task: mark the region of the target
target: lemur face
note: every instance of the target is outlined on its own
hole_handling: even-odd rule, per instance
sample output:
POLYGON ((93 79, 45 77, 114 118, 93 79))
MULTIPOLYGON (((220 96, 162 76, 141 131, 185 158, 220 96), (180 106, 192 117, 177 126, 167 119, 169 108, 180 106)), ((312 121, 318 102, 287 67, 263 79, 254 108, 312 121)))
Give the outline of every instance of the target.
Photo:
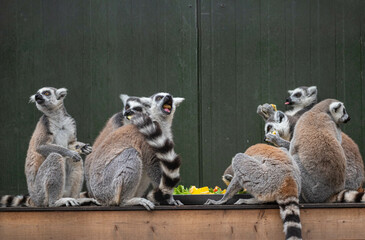
POLYGON ((282 138, 286 140, 289 140, 290 138, 290 126, 288 118, 284 113, 280 111, 276 111, 274 115, 267 120, 265 126, 265 135, 269 133, 273 133, 274 131, 282 138))
POLYGON ((173 116, 176 109, 184 99, 185 98, 181 98, 177 97, 176 98, 172 97, 169 93, 160 92, 155 94, 150 97, 152 102, 151 105, 151 114, 158 116, 166 117, 173 116))
POLYGON ((43 110, 51 110, 56 108, 63 104, 64 99, 67 94, 67 90, 66 88, 62 88, 58 89, 51 87, 44 87, 40 89, 39 89, 36 94, 32 95, 30 98, 30 102, 35 102, 38 109, 42 111, 43 110))
POLYGON ((288 92, 290 95, 286 100, 285 104, 287 105, 302 106, 307 106, 311 104, 312 102, 316 101, 317 97, 317 90, 316 86, 312 86, 310 87, 299 87, 293 90, 289 90, 288 92))
POLYGON ((343 123, 347 123, 351 119, 347 112, 345 107, 343 103, 339 102, 335 102, 331 104, 330 103, 329 110, 334 120, 337 124, 343 123))
POLYGON ((151 103, 151 99, 150 98, 142 97, 132 97, 125 94, 121 94, 120 97, 123 102, 124 107, 123 110, 123 115, 126 120, 130 120, 135 113, 141 113, 150 114, 151 103))

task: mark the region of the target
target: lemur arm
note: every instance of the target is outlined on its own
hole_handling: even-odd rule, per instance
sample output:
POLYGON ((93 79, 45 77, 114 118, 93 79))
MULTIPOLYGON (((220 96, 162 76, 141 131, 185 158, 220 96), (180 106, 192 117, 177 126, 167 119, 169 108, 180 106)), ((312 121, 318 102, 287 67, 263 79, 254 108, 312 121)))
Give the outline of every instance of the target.
POLYGON ((267 133, 265 137, 265 141, 273 144, 278 147, 282 147, 288 150, 289 150, 290 146, 290 142, 284 139, 277 135, 271 134, 273 133, 267 133))
POLYGON ((40 154, 45 157, 49 157, 47 156, 52 153, 57 153, 64 157, 68 157, 73 159, 76 161, 80 161, 81 159, 80 155, 75 151, 73 151, 59 145, 51 144, 45 144, 37 147, 36 151, 40 154))

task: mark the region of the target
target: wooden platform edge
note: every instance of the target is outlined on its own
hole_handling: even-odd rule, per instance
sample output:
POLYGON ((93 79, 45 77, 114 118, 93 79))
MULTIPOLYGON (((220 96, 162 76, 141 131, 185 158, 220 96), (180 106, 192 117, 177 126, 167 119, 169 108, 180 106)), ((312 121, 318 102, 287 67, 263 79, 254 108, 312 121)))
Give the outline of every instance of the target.
MULTIPOLYGON (((178 211, 171 209, 151 211, 139 210, 135 211, 103 210, 99 206, 97 211, 90 209, 89 210, 71 211, 62 210, 44 211, 0 211, 0 239, 113 239, 221 239, 284 239, 283 228, 278 209, 263 209, 182 209, 178 211)), ((301 219, 303 230, 303 239, 365 239, 364 231, 365 221, 365 208, 302 208, 301 213, 301 219)), ((159 206, 163 208, 169 206, 159 206)))

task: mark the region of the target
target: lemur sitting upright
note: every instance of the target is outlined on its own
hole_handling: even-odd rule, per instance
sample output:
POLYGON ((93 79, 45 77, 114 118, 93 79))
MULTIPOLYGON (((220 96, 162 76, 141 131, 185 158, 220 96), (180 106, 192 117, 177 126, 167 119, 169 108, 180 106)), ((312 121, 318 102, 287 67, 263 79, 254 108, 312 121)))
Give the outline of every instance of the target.
POLYGON ((343 103, 333 99, 327 99, 315 105, 312 109, 305 113, 297 122, 292 139, 290 143, 290 153, 299 166, 301 175, 302 187, 301 197, 307 202, 332 202, 336 201, 355 202, 365 202, 365 197, 363 192, 352 191, 345 188, 347 161, 344 151, 344 149, 341 145, 342 135, 339 125, 348 122, 350 118, 343 103))
MULTIPOLYGON (((135 113, 148 113, 150 107, 150 98, 140 97, 135 97, 129 96, 125 94, 121 94, 120 98, 122 101, 124 106, 123 110, 115 114, 109 119, 104 127, 95 140, 93 144, 93 148, 97 149, 106 138, 110 134, 116 129, 125 125, 130 124, 130 120, 135 113)), ((91 164, 94 160, 94 153, 90 153, 86 158, 85 161, 85 176, 87 191, 88 189, 87 196, 92 197, 92 191, 90 191, 89 181, 90 173, 89 174, 91 164)))
POLYGON ((287 239, 301 239, 301 229, 299 203, 299 196, 301 189, 300 172, 298 167, 286 149, 278 148, 264 144, 257 144, 248 148, 245 153, 238 153, 232 160, 232 168, 234 176, 228 187, 226 192, 221 200, 217 201, 209 199, 205 204, 223 204, 233 197, 234 194, 244 187, 255 197, 250 199, 240 199, 234 204, 256 204, 268 202, 278 202, 280 209, 280 215, 283 221, 285 235, 287 239))
POLYGON ((164 93, 159 93, 154 95, 150 99, 150 107, 151 118, 145 114, 133 116, 131 120, 132 124, 121 127, 109 134, 97 149, 94 149, 94 160, 91 164, 89 172, 89 186, 93 196, 104 205, 141 205, 149 210, 153 209, 155 203, 182 204, 174 200, 172 194, 174 185, 176 185, 180 178, 179 172, 180 160, 179 156, 174 152, 172 138, 171 125, 176 107, 185 99, 181 98, 173 98, 170 94, 164 93), (155 189, 147 195, 148 200, 142 197, 151 182, 155 189))
MULTIPOLYGON (((25 164, 25 171, 29 194, 26 205, 41 207, 74 206, 91 202, 98 204, 96 200, 89 198, 80 198, 79 196, 83 182, 83 163, 79 153, 87 154, 91 152, 91 148, 89 144, 85 144, 77 141, 76 136, 76 124, 74 119, 67 113, 63 102, 68 90, 64 88, 57 89, 50 87, 45 87, 38 90, 36 94, 30 97, 30 102, 35 102, 38 109, 44 114, 38 122, 30 141, 25 164)), ((11 200, 8 195, 5 199, 1 199, 3 204, 14 206, 20 205, 20 202, 15 199, 11 200)))

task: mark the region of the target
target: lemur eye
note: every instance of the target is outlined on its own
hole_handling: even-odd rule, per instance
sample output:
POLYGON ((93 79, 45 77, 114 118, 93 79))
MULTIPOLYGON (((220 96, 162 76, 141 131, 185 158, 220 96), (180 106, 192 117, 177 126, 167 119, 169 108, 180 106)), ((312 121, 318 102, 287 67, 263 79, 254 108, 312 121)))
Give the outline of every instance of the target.
POLYGON ((302 96, 302 93, 299 92, 295 94, 293 95, 298 98, 302 96))
POLYGON ((156 99, 156 101, 160 101, 163 97, 161 96, 157 96, 156 99))
POLYGON ((130 105, 128 104, 125 106, 125 110, 128 110, 130 107, 130 105))
POLYGON ((142 108, 140 107, 136 107, 132 109, 139 112, 142 112, 142 108))
POLYGON ((42 94, 46 96, 49 96, 51 93, 48 91, 44 91, 42 94))

